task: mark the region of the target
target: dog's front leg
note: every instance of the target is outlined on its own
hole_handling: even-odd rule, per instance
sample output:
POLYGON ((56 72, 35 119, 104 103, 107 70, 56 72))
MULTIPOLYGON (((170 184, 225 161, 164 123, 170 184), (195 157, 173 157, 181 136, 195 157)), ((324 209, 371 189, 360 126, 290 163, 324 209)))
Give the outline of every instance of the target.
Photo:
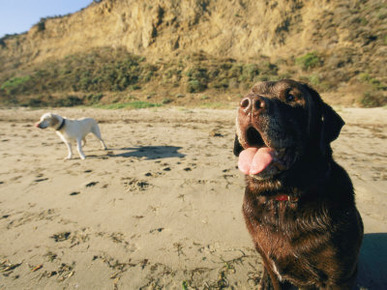
POLYGON ((71 159, 73 154, 72 151, 72 146, 70 142, 63 142, 65 143, 68 150, 68 155, 65 159, 65 160, 67 159, 71 159))
POLYGON ((286 287, 280 282, 277 276, 270 267, 270 261, 261 249, 258 244, 256 244, 256 248, 261 255, 263 261, 264 267, 264 268, 261 280, 258 289, 263 290, 278 290, 289 289, 286 287))
POLYGON ((77 139, 77 150, 81 159, 85 159, 85 156, 82 150, 82 139, 77 139))
POLYGON ((85 158, 85 156, 82 149, 82 139, 77 139, 77 150, 81 159, 84 160, 85 158))
POLYGON ((265 267, 264 268, 263 273, 262 273, 260 282, 258 288, 260 290, 266 290, 273 289, 273 285, 272 285, 270 277, 265 267))
POLYGON ((261 277, 261 280, 258 286, 258 289, 263 290, 282 290, 295 289, 291 284, 285 281, 282 282, 278 280, 276 276, 265 268, 264 266, 264 270, 263 273, 261 277))

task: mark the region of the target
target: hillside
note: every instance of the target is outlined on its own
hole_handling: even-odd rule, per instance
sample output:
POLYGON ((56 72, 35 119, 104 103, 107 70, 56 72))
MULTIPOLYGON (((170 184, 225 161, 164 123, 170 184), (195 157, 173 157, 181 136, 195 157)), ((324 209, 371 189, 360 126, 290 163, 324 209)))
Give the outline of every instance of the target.
POLYGON ((42 19, 25 34, 8 36, 0 39, 0 94, 2 103, 25 104, 29 105, 50 104, 65 105, 70 95, 76 103, 103 103, 137 101, 180 104, 208 102, 220 102, 237 100, 253 82, 267 79, 294 78, 306 81, 318 89, 329 102, 337 104, 371 106, 386 105, 386 80, 387 8, 383 0, 326 1, 312 0, 267 1, 239 0, 199 0, 181 1, 103 0, 73 14, 61 17, 42 19))

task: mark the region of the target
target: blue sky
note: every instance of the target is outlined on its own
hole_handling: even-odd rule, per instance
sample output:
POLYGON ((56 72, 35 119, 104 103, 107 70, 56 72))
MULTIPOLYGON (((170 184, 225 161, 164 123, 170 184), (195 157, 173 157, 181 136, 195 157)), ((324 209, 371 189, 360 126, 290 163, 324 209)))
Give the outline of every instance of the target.
POLYGON ((42 18, 52 16, 64 15, 75 12, 86 7, 94 1, 90 0, 0 0, 0 38, 7 34, 21 33, 27 31, 42 18))

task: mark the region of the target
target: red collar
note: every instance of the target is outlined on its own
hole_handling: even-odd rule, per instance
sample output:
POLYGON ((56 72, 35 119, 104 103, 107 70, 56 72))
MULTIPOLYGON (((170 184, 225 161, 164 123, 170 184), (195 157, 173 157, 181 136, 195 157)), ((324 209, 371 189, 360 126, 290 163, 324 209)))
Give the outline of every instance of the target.
POLYGON ((297 202, 299 198, 297 197, 292 197, 288 195, 277 195, 275 198, 275 200, 280 201, 288 201, 293 203, 297 202))

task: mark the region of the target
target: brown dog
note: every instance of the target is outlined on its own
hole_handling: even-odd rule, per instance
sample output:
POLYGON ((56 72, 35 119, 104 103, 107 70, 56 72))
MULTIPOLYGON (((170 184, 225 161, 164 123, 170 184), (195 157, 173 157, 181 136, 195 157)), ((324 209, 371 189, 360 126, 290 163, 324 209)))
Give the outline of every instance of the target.
POLYGON ((292 286, 312 288, 351 289, 356 279, 358 255, 363 235, 363 227, 361 217, 355 206, 353 186, 345 170, 333 160, 330 143, 337 138, 344 123, 340 116, 329 106, 322 101, 318 93, 307 85, 291 80, 283 80, 276 82, 264 82, 256 84, 240 103, 237 120, 237 134, 234 146, 234 154, 239 156, 238 168, 246 175, 246 188, 243 206, 245 221, 256 248, 262 257, 265 267, 260 285, 264 289, 286 289, 292 286))

